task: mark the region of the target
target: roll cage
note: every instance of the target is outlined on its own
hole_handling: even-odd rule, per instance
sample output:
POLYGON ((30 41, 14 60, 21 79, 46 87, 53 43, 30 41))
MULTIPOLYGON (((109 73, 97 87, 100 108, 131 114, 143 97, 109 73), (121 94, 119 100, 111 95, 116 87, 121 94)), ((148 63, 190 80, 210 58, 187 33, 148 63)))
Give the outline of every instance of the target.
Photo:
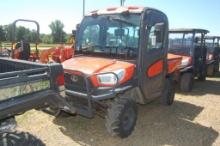
MULTIPOLYGON (((201 47, 205 46, 205 42, 204 39, 206 34, 210 32, 209 31, 204 29, 185 29, 179 28, 181 29, 170 29, 169 32, 170 37, 172 33, 173 34, 182 34, 181 44, 180 42, 179 45, 180 46, 175 46, 173 47, 171 43, 173 41, 170 39, 169 49, 172 54, 173 51, 171 50, 181 49, 186 50, 188 48, 187 53, 188 55, 193 56, 194 52, 194 48, 197 47, 201 47), (190 43, 191 44, 188 44, 187 48, 185 47, 184 46, 184 39, 186 44, 186 40, 187 38, 190 43), (193 37, 186 38, 184 37, 188 34, 191 34, 192 36, 193 37)), ((175 38, 174 39, 175 41, 175 38)))

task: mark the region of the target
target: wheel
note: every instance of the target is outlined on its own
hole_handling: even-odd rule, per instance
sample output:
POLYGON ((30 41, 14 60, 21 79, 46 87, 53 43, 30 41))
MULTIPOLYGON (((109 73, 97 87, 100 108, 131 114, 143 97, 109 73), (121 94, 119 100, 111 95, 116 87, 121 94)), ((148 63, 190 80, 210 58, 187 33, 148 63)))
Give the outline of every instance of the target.
POLYGON ((166 105, 172 105, 174 101, 175 95, 175 85, 173 80, 171 79, 173 78, 167 78, 166 81, 164 90, 163 99, 163 103, 166 105))
POLYGON ((206 79, 206 74, 207 76, 206 71, 206 69, 203 69, 199 72, 198 77, 199 81, 205 81, 206 79))
POLYGON ((112 104, 108 111, 106 118, 106 127, 109 133, 113 136, 117 136, 121 138, 125 138, 129 136, 132 132, 136 124, 137 116, 137 106, 134 100, 125 98, 120 98, 116 100, 112 103, 112 104))
POLYGON ((214 66, 215 70, 214 68, 216 74, 217 73, 219 72, 219 63, 216 63, 215 68, 214 66))
POLYGON ((186 92, 191 92, 192 91, 193 83, 193 74, 191 73, 185 73, 181 76, 180 83, 180 87, 181 91, 186 92))
POLYGON ((212 64, 208 66, 207 69, 207 75, 210 76, 214 76, 215 70, 215 68, 213 64, 212 64))
POLYGON ((32 135, 28 133, 22 132, 5 132, 0 134, 0 146, 45 146, 45 144, 43 142, 32 135))
POLYGON ((14 117, 12 117, 2 120, 0 120, 0 132, 3 131, 12 131, 17 127, 17 123, 14 117))

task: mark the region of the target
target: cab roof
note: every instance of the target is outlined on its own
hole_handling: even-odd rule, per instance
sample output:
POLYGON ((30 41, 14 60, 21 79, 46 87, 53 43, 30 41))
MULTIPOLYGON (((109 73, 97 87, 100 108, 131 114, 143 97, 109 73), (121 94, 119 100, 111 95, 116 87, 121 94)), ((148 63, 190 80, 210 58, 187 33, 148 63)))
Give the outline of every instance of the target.
POLYGON ((86 15, 87 16, 97 15, 110 14, 119 14, 128 12, 129 13, 142 13, 144 11, 145 7, 131 6, 127 6, 129 7, 113 7, 104 9, 96 10, 93 11, 86 15))
POLYGON ((205 39, 220 39, 220 36, 206 36, 205 39))
POLYGON ((170 29, 169 32, 174 33, 189 33, 193 32, 198 33, 205 33, 205 34, 209 33, 209 31, 205 29, 190 28, 176 28, 174 29, 170 29))

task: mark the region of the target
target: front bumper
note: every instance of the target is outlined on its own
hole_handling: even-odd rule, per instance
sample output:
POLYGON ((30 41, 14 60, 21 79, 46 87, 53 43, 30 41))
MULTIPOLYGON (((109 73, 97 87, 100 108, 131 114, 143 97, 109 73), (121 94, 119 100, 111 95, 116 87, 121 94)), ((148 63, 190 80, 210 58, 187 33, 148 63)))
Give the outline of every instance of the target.
MULTIPOLYGON (((127 86, 125 86, 113 89, 106 90, 104 89, 105 90, 98 92, 100 93, 95 95, 81 92, 79 92, 75 91, 66 89, 66 95, 70 96, 74 96, 83 98, 87 99, 91 98, 88 96, 91 96, 92 100, 98 101, 102 100, 111 99, 109 98, 114 98, 116 94, 122 93, 123 92, 133 87, 129 85, 127 86)), ((100 90, 102 90, 101 88, 100 90)))
POLYGON ((193 68, 191 67, 193 66, 188 66, 186 67, 182 68, 181 67, 180 72, 185 72, 193 68))

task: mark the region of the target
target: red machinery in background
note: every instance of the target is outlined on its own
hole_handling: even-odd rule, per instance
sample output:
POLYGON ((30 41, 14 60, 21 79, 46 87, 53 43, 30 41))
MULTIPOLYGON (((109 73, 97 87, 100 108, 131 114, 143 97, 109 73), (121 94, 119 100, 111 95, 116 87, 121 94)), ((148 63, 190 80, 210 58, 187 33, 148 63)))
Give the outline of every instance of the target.
POLYGON ((41 63, 55 62, 60 63, 73 57, 74 50, 72 46, 74 46, 74 36, 71 46, 59 45, 58 45, 55 47, 50 48, 41 50, 39 50, 38 46, 39 42, 40 30, 40 26, 38 22, 33 20, 18 19, 13 22, 13 40, 12 44, 11 57, 15 59, 25 60, 34 61, 32 62, 38 61, 41 63), (20 40, 20 42, 16 41, 16 24, 19 22, 28 22, 36 24, 37 28, 36 33, 35 50, 31 50, 31 48, 30 43, 24 40, 20 40))

